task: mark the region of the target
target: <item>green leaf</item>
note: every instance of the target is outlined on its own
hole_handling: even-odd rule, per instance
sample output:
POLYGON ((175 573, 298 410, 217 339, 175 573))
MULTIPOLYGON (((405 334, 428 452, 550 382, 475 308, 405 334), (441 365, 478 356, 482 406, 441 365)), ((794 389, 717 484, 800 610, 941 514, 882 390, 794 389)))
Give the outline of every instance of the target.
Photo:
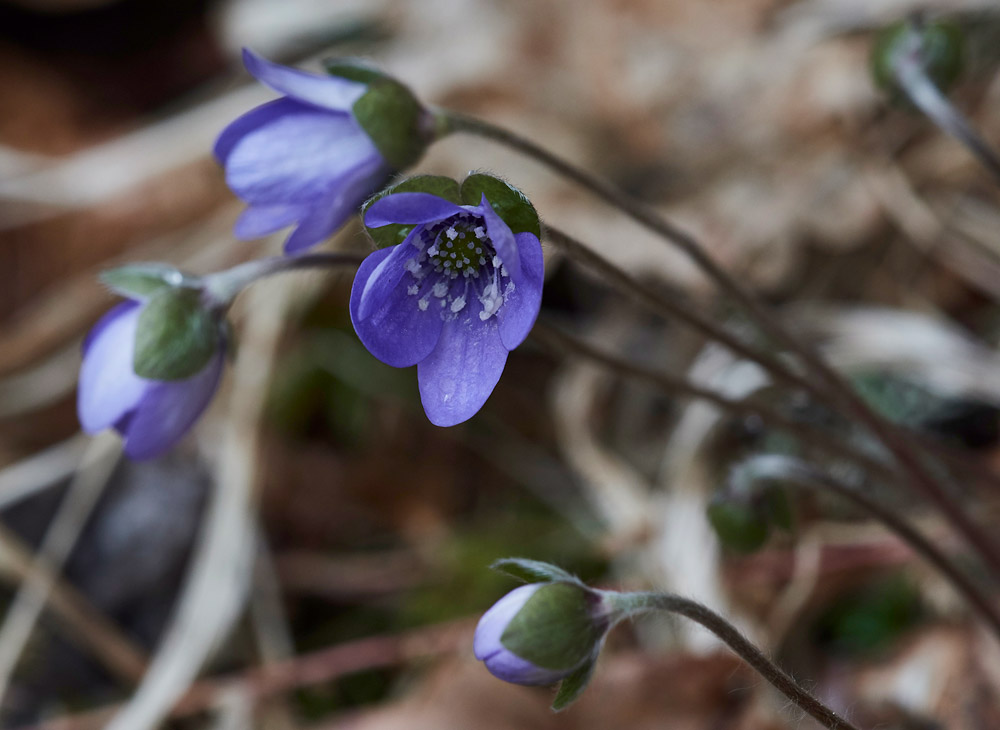
POLYGON ((559 567, 545 562, 519 558, 509 558, 496 561, 490 567, 494 570, 504 573, 514 578, 526 583, 557 581, 578 582, 577 578, 559 567))
POLYGON ((590 610, 595 595, 581 584, 566 582, 542 583, 507 626, 500 639, 502 645, 516 655, 544 669, 558 670, 572 670, 593 653, 603 634, 605 626, 596 622, 590 610))
MULTIPOLYGON (((372 203, 390 194, 400 192, 420 192, 432 194, 454 203, 461 204, 459 185, 454 179, 445 176, 425 175, 420 175, 405 179, 396 185, 389 187, 372 197, 362 206, 361 217, 363 222, 365 213, 372 203)), ((378 249, 402 243, 414 226, 401 224, 391 224, 375 228, 364 227, 378 249)))
POLYGON ((342 58, 331 58, 322 60, 323 69, 330 75, 361 83, 369 84, 383 79, 387 76, 361 59, 342 58))
POLYGON ((179 380, 195 375, 203 369, 219 347, 220 339, 216 319, 202 307, 200 290, 171 288, 158 291, 145 306, 139 318, 134 351, 133 370, 141 377, 156 380, 179 380))
POLYGON ((712 501, 707 510, 707 518, 725 547, 740 553, 750 553, 760 548, 767 540, 769 533, 769 523, 750 505, 731 499, 723 498, 712 501))
POLYGON ((160 263, 136 263, 104 271, 99 274, 100 281, 115 293, 129 298, 143 300, 166 288, 179 287, 191 279, 173 266, 160 263))
POLYGON ((596 657, 586 662, 575 670, 560 683, 556 696, 552 704, 552 710, 558 712, 566 708, 578 699, 589 683, 596 665, 596 657))
POLYGON ((408 88, 391 78, 383 77, 370 83, 368 90, 352 107, 353 115, 389 164, 396 170, 403 170, 415 164, 423 154, 428 144, 420 127, 422 118, 425 113, 422 106, 408 88))
POLYGON ((469 205, 479 205, 484 194, 497 214, 507 223, 513 233, 529 232, 540 238, 540 227, 538 215, 534 207, 521 191, 496 177, 480 173, 468 175, 461 185, 461 203, 469 205))

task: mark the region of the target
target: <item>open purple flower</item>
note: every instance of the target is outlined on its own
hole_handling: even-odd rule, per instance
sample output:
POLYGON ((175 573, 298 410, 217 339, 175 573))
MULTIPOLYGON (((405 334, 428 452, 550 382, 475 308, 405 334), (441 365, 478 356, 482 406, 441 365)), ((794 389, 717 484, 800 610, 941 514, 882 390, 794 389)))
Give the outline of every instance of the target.
POLYGON ((244 62, 250 74, 285 97, 253 109, 229 125, 219 136, 213 153, 225 168, 227 185, 250 206, 235 224, 237 238, 253 239, 295 224, 284 246, 288 254, 312 247, 338 230, 371 194, 383 187, 393 173, 414 163, 422 153, 433 121, 404 86, 371 70, 352 67, 342 72, 351 78, 313 74, 275 64, 244 49, 244 62))
MULTIPOLYGON (((365 225, 371 228, 401 224, 412 227, 401 244, 374 251, 360 266, 352 287, 350 314, 358 337, 376 358, 395 367, 417 366, 420 395, 427 417, 438 426, 451 426, 467 420, 481 408, 498 382, 509 353, 526 338, 539 312, 543 279, 543 255, 537 234, 526 230, 516 233, 495 210, 485 192, 477 193, 467 183, 461 192, 477 196, 478 205, 463 205, 427 192, 395 192, 373 202, 365 212, 365 225)), ((532 217, 535 213, 528 202, 519 198, 532 217)), ((504 186, 492 177, 478 176, 504 186)))
POLYGON ((225 345, 223 335, 219 335, 217 348, 200 370, 189 377, 176 380, 152 380, 136 376, 133 360, 140 317, 147 303, 137 301, 126 301, 113 308, 95 325, 86 338, 78 388, 78 416, 86 433, 96 433, 112 426, 125 438, 124 452, 132 459, 148 459, 161 454, 175 444, 194 423, 209 403, 218 385, 223 367, 225 345))

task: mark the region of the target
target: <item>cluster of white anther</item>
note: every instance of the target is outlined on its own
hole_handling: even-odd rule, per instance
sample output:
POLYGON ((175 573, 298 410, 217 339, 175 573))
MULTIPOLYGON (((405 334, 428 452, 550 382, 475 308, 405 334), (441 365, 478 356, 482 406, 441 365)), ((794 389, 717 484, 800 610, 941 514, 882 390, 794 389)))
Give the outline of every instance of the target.
POLYGON ((481 303, 480 319, 485 321, 499 310, 506 296, 514 287, 487 234, 485 222, 479 216, 470 213, 456 215, 426 228, 412 241, 418 252, 406 262, 405 267, 412 277, 406 293, 417 298, 417 307, 425 312, 433 305, 439 308, 443 319, 454 319, 465 308, 470 296, 481 303))

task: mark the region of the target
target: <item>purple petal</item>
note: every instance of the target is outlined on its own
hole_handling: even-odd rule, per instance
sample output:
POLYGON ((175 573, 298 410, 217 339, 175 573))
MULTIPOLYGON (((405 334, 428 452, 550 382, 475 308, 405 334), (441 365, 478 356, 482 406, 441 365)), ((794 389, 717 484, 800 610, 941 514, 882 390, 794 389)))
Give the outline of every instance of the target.
POLYGON ((367 210, 365 216, 365 224, 370 227, 378 227, 394 223, 415 224, 437 221, 459 213, 467 212, 465 208, 430 193, 408 192, 401 192, 388 195, 374 202, 367 210))
POLYGON ((437 346, 429 356, 418 364, 418 381, 422 404, 430 421, 439 426, 452 426, 469 419, 480 409, 494 389, 504 368, 508 353, 500 339, 496 318, 480 321, 478 314, 480 308, 466 305, 459 318, 445 323, 437 346))
POLYGON ((305 107, 297 102, 287 99, 279 99, 259 106, 239 117, 225 128, 216 140, 213 150, 214 155, 221 164, 225 165, 229 155, 233 148, 245 135, 286 114, 301 110, 305 107))
POLYGON ((359 268, 353 285, 350 304, 350 313, 355 330, 365 347, 378 359, 394 367, 409 367, 426 358, 435 348, 444 324, 439 310, 421 311, 417 304, 417 297, 407 293, 405 285, 401 283, 389 294, 378 308, 363 319, 358 317, 362 293, 374 271, 392 254, 392 249, 381 249, 368 256, 359 268))
POLYGON ((267 206, 252 206, 246 209, 239 217, 234 227, 234 233, 240 240, 251 240, 265 236, 290 225, 301 218, 305 217, 309 210, 308 206, 283 204, 267 206))
POLYGON ((495 676, 505 681, 528 685, 538 685, 551 684, 566 676, 566 671, 557 671, 541 668, 511 652, 502 645, 501 638, 508 625, 535 592, 541 584, 536 583, 519 587, 503 597, 484 614, 477 625, 474 638, 474 656, 484 662, 488 670, 495 676))
POLYGON ((117 304, 104 314, 94 325, 84 338, 81 349, 85 357, 95 339, 113 322, 131 309, 140 306, 139 301, 127 300, 117 304))
POLYGON ((539 667, 507 650, 504 649, 483 660, 486 667, 493 675, 502 680, 516 684, 533 686, 554 684, 569 675, 572 671, 546 669, 539 667))
POLYGON ((313 203, 334 193, 334 189, 345 173, 371 161, 382 161, 381 156, 368 137, 351 117, 301 108, 296 111, 285 114, 246 134, 234 145, 227 159, 226 181, 235 193, 250 203, 268 205, 287 203, 313 203))
POLYGON ((80 372, 77 406, 81 425, 86 433, 96 433, 113 425, 133 409, 143 397, 150 383, 135 375, 132 366, 135 337, 141 306, 133 301, 116 307, 98 322, 85 345, 85 353, 80 372))
MULTIPOLYGON (((385 249, 390 252, 384 258, 380 258, 371 272, 367 277, 357 294, 356 318, 360 321, 368 318, 383 305, 389 295, 395 288, 406 271, 406 262, 418 252, 410 243, 422 230, 418 227, 413 229, 402 244, 385 249)), ((356 290, 359 286, 360 270, 353 285, 356 290)), ((356 296, 352 288, 352 299, 356 296)), ((366 261, 373 258, 369 256, 366 261)))
POLYGON ((540 242, 533 234, 525 232, 514 235, 522 268, 522 279, 506 297, 504 303, 496 313, 501 341, 508 350, 512 350, 522 343, 530 331, 537 317, 540 308, 544 273, 544 259, 540 242))
POLYGON ((200 373, 180 381, 153 381, 123 430, 125 441, 124 451, 131 459, 140 460, 155 457, 172 447, 190 428, 208 405, 218 385, 225 360, 224 351, 221 346, 219 351, 200 373))
POLYGON ((310 215, 302 220, 299 226, 286 241, 284 248, 285 252, 291 254, 299 252, 312 246, 328 237, 341 228, 346 221, 376 189, 382 186, 392 173, 389 167, 380 159, 370 160, 344 175, 337 187, 335 196, 331 200, 320 203, 310 215))
POLYGON ((477 659, 483 660, 503 649, 501 638, 508 625, 535 592, 543 584, 539 583, 531 583, 519 587, 509 592, 493 605, 481 618, 477 625, 474 636, 474 654, 477 659))
POLYGON ((511 280, 517 285, 521 284, 522 276, 521 264, 517 245, 513 234, 504 220, 497 214, 489 203, 484 193, 482 197, 479 210, 486 223, 487 231, 493 245, 511 280))
POLYGON ((308 73, 271 62, 245 48, 243 54, 244 65, 253 76, 266 85, 279 92, 299 101, 334 111, 348 112, 354 104, 367 90, 367 85, 338 77, 308 73))

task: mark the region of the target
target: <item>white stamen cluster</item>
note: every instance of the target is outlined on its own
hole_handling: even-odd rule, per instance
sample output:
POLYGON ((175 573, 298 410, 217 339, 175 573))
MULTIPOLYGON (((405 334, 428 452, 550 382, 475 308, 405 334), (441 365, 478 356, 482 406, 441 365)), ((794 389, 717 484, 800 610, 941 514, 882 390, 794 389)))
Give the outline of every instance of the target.
POLYGON ((506 298, 514 288, 505 268, 497 255, 481 218, 471 213, 456 215, 425 228, 413 243, 419 252, 404 264, 413 279, 407 287, 408 295, 416 297, 419 311, 428 311, 433 301, 437 301, 443 319, 454 319, 467 305, 471 295, 483 306, 478 318, 485 322, 498 311, 506 298))

